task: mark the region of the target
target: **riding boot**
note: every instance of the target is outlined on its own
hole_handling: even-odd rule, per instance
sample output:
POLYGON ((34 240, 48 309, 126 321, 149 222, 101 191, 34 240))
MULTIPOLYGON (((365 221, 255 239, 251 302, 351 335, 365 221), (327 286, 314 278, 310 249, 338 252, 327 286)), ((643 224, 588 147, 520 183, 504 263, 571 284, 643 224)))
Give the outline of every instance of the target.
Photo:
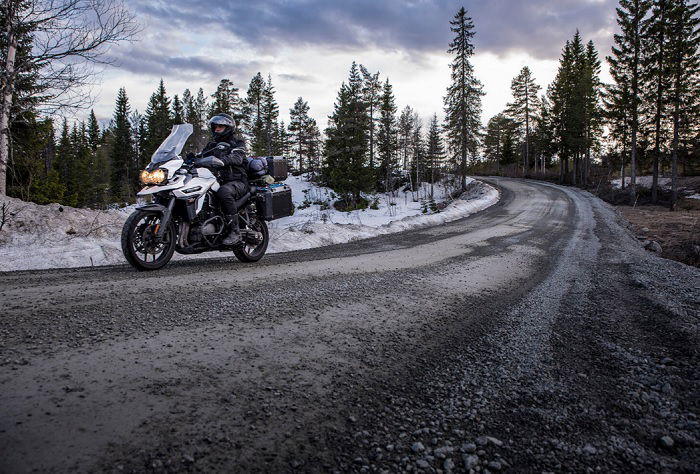
POLYGON ((223 240, 222 243, 226 246, 232 246, 240 243, 242 239, 239 226, 239 222, 238 215, 237 214, 233 215, 229 215, 225 216, 225 220, 226 220, 229 226, 229 232, 223 240))

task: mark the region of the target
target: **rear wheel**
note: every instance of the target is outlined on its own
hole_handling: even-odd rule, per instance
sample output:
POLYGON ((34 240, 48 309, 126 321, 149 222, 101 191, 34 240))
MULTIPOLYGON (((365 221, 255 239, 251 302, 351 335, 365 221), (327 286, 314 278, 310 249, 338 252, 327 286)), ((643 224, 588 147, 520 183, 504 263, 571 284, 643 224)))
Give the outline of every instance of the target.
MULTIPOLYGON (((247 241, 244 237, 244 245, 233 250, 235 256, 242 262, 257 262, 263 257, 267 249, 269 241, 269 232, 265 221, 260 218, 255 214, 250 215, 245 227, 242 231, 248 230, 261 234, 262 238, 258 243, 245 242, 247 241)), ((240 218, 243 219, 242 215, 240 218)))
POLYGON ((141 211, 137 210, 129 216, 124 225, 122 231, 121 242, 124 255, 127 261, 138 270, 158 270, 168 263, 174 252, 176 245, 176 233, 171 221, 166 229, 162 239, 159 243, 155 238, 162 221, 162 214, 157 212, 141 211))

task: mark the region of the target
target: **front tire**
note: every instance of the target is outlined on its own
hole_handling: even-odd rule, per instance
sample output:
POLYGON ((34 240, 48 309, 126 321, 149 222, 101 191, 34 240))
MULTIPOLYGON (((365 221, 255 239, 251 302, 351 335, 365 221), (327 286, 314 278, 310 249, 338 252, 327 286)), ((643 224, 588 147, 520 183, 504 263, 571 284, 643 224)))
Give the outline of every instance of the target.
POLYGON ((156 242, 155 235, 162 220, 162 214, 157 212, 137 210, 129 216, 122 229, 121 242, 123 252, 126 259, 132 266, 141 271, 156 270, 161 268, 169 262, 175 250, 176 244, 176 232, 171 220, 168 225, 161 242, 156 242))
POLYGON ((256 215, 251 215, 247 225, 246 224, 246 229, 261 233, 263 238, 259 244, 250 244, 245 242, 243 246, 232 250, 239 261, 249 263, 259 261, 264 255, 267 249, 269 241, 269 231, 266 222, 256 215))

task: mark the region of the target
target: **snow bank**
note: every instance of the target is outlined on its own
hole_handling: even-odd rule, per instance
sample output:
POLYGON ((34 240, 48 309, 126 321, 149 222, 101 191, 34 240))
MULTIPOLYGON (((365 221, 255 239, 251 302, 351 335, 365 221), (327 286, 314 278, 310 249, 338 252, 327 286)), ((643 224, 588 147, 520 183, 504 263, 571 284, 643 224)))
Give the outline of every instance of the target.
MULTIPOLYGON (((352 241, 410 229, 441 224, 462 218, 491 206, 499 200, 498 192, 489 185, 472 180, 470 191, 437 213, 424 213, 427 203, 426 197, 429 189, 426 185, 418 193, 400 192, 394 197, 381 194, 365 196, 379 208, 344 212, 335 211, 331 206, 336 196, 332 190, 316 186, 300 177, 291 177, 285 182, 292 187, 295 205, 298 209, 293 216, 268 223, 271 231, 270 253, 310 248, 352 241)), ((134 207, 102 211, 73 208, 56 204, 38 205, 11 198, 1 198, 0 202, 7 206, 6 222, 0 233, 0 271, 125 264, 120 245, 121 227, 134 207)), ((210 252, 195 256, 175 255, 174 259, 220 257, 222 253, 210 252)), ((434 198, 438 202, 445 199, 447 191, 444 187, 435 185, 434 198)))
MULTIPOLYGON (((652 186, 653 176, 636 176, 636 185, 639 186, 650 189, 652 186)), ((671 184, 671 178, 663 177, 658 177, 658 185, 663 188, 670 188, 671 184)), ((611 185, 616 189, 622 188, 621 187, 622 180, 618 178, 618 179, 611 180, 611 185)), ((625 177, 625 185, 629 186, 631 182, 631 177, 625 177)))

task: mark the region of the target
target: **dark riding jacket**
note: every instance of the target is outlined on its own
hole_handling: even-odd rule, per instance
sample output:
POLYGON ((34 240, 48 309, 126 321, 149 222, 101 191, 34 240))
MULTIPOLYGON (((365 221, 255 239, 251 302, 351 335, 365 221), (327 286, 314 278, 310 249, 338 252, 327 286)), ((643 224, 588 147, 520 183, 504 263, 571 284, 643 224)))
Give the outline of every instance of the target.
POLYGON ((224 162, 225 167, 217 171, 217 176, 220 183, 225 183, 233 181, 243 182, 246 186, 248 185, 247 174, 244 166, 246 157, 245 141, 237 137, 232 137, 229 141, 221 142, 210 141, 204 148, 202 152, 202 157, 213 156, 224 162))

